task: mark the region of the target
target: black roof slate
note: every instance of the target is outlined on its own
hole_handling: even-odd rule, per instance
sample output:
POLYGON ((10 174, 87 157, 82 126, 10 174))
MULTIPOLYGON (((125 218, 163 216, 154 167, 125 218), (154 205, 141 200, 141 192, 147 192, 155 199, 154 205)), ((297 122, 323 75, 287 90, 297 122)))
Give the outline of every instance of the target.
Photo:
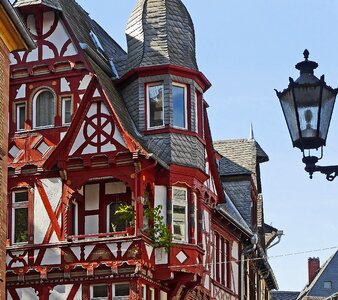
POLYGON ((271 291, 271 300, 296 300, 296 299, 299 294, 299 292, 291 291, 271 291))

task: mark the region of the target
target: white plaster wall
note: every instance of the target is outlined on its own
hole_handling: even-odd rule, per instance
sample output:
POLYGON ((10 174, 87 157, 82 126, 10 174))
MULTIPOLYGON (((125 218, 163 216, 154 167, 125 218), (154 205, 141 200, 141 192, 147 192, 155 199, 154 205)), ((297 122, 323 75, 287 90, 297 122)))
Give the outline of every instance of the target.
POLYGON ((36 187, 35 186, 34 195, 34 243, 36 244, 40 244, 42 243, 45 236, 47 230, 50 224, 50 220, 48 215, 43 204, 39 193, 36 187))
MULTIPOLYGON (((45 236, 47 230, 51 222, 40 196, 37 188, 35 186, 34 197, 34 239, 36 244, 41 244, 45 236)), ((53 211, 55 211, 58 204, 61 198, 62 192, 62 183, 61 178, 50 178, 48 179, 42 179, 41 181, 48 198, 53 211)), ((58 240, 54 238, 54 242, 58 240)))
POLYGON ((129 248, 132 243, 133 242, 125 242, 121 244, 121 255, 123 256, 129 248))
MULTIPOLYGON (((57 285, 59 286, 55 286, 49 297, 49 300, 67 300, 67 298, 69 295, 73 286, 74 285, 57 285)), ((74 298, 74 300, 80 300, 82 299, 81 294, 82 287, 80 286, 74 298)))
POLYGON ((123 138, 122 137, 120 130, 115 126, 115 131, 113 137, 115 141, 116 141, 124 147, 127 148, 127 146, 123 138))
POLYGON ((61 249, 59 248, 50 248, 48 249, 47 249, 44 255, 42 260, 41 265, 48 265, 61 264, 61 249))
POLYGON ((110 194, 115 194, 126 193, 126 185, 122 182, 109 182, 105 184, 105 192, 107 195, 110 194))
POLYGON ((53 24, 55 19, 55 15, 54 11, 51 11, 43 13, 43 34, 46 34, 51 28, 53 24))
POLYGON ((86 74, 80 82, 78 90, 79 88, 79 90, 83 90, 87 89, 88 86, 92 78, 92 76, 88 74, 86 74))
POLYGON ((44 60, 51 59, 55 58, 55 55, 52 49, 47 45, 43 45, 42 48, 42 59, 44 60))
POLYGON ((155 248, 155 264, 157 265, 164 264, 168 264, 168 254, 164 248, 155 248))
POLYGON ((165 186, 160 186, 156 185, 154 191, 154 206, 156 207, 160 205, 162 206, 162 210, 161 214, 164 219, 164 223, 167 224, 167 187, 165 186))
POLYGON ((41 180, 46 193, 48 197, 50 203, 54 211, 55 211, 58 204, 61 199, 62 195, 62 182, 61 178, 50 178, 48 179, 43 179, 41 180))
POLYGON ((17 93, 15 99, 25 98, 26 96, 26 84, 22 84, 18 90, 17 89, 17 93))
POLYGON ((99 184, 91 184, 85 186, 85 209, 86 211, 91 210, 95 210, 99 209, 99 184))
POLYGON ((232 254, 233 258, 234 258, 238 260, 239 256, 239 248, 238 248, 239 246, 237 242, 235 241, 233 241, 232 246, 232 254))
POLYGON ((31 14, 27 16, 27 26, 29 30, 32 34, 37 35, 36 25, 35 20, 35 16, 32 14, 31 14))
POLYGON ((37 300, 40 298, 37 295, 37 294, 33 288, 23 288, 19 289, 16 289, 16 291, 18 295, 20 300, 37 300))
POLYGON ((117 252, 118 250, 117 243, 113 243, 111 244, 107 244, 107 245, 109 249, 115 258, 116 256, 117 258, 117 252))
POLYGON ((239 267, 238 263, 234 262, 231 263, 232 267, 232 275, 233 279, 231 283, 232 286, 231 287, 234 292, 234 293, 238 294, 239 290, 238 291, 239 285, 239 267))
POLYGON ((99 230, 98 226, 99 220, 98 215, 91 215, 89 216, 85 216, 85 234, 93 234, 98 233, 99 230))
POLYGON ((60 86, 61 92, 64 92, 71 91, 69 85, 71 84, 65 79, 67 78, 61 78, 60 85, 61 83, 61 88, 60 86))
POLYGON ((85 141, 83 133, 84 126, 84 122, 81 127, 75 140, 69 155, 70 155, 70 156, 74 154, 74 153, 84 142, 85 141))

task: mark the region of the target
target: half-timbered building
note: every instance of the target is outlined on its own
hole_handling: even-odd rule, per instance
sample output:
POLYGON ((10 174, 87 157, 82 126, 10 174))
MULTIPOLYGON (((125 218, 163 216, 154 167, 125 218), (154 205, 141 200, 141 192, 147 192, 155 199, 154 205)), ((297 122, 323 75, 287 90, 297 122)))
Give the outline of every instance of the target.
POLYGON ((195 36, 192 20, 181 0, 138 0, 128 22, 126 32, 128 49, 126 53, 74 0, 17 0, 14 5, 21 11, 38 49, 11 55, 9 171, 8 202, 7 299, 148 299, 240 299, 243 284, 241 274, 241 259, 255 234, 254 228, 247 224, 231 199, 224 193, 210 131, 203 93, 210 87, 210 83, 197 66, 195 55, 195 36), (133 218, 128 224, 118 219, 122 206, 133 218), (152 228, 160 229, 153 233, 152 228))

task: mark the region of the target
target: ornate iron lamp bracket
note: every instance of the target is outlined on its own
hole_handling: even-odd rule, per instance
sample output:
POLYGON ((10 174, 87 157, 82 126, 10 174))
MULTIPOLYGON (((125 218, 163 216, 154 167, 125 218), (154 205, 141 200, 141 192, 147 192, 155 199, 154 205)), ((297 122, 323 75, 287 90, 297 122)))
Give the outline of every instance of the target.
POLYGON ((303 157, 303 162, 306 166, 305 165, 305 170, 309 173, 311 180, 314 172, 319 172, 326 175, 326 179, 329 181, 333 181, 338 175, 338 165, 330 166, 320 166, 316 165, 319 159, 317 157, 313 156, 305 156, 307 157, 303 157))

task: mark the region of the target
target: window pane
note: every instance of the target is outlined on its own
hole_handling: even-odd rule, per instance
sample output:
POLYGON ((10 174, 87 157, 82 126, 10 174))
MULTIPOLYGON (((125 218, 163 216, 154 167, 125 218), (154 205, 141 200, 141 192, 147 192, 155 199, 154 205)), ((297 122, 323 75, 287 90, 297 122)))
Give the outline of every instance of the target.
POLYGON ((173 191, 173 238, 174 240, 185 241, 186 239, 186 212, 187 200, 186 195, 187 197, 187 191, 184 189, 180 189, 174 188, 173 191))
POLYGON ((173 101, 173 125, 177 127, 185 128, 186 127, 185 122, 185 88, 180 86, 175 86, 174 84, 172 93, 173 101))
POLYGON ((16 208, 14 211, 14 218, 15 222, 14 227, 15 225, 14 232, 14 241, 15 243, 26 242, 28 241, 28 208, 16 208))
POLYGON ((162 126, 164 125, 163 116, 163 89, 162 85, 158 85, 154 86, 149 86, 148 89, 148 98, 149 104, 148 102, 149 110, 149 126, 152 127, 162 126))
POLYGON ((116 232, 123 231, 126 229, 126 224, 122 221, 120 219, 117 215, 115 215, 116 210, 118 210, 119 206, 123 203, 119 202, 112 202, 109 207, 109 227, 112 232, 116 232))
POLYGON ((127 283, 123 283, 125 284, 115 284, 115 296, 128 296, 129 294, 129 284, 127 283))
POLYGON ((21 130, 24 129, 25 125, 26 113, 26 108, 24 104, 18 104, 16 107, 16 116, 17 130, 21 130))
POLYGON ((65 98, 67 99, 63 99, 63 123, 65 124, 70 123, 71 119, 71 106, 72 102, 70 98, 65 98))
POLYGON ((38 96, 36 100, 36 127, 46 126, 50 125, 54 125, 55 106, 54 103, 54 96, 51 92, 47 91, 42 91, 38 96))
POLYGON ((16 203, 20 202, 24 202, 28 201, 28 191, 22 191, 20 192, 15 192, 14 195, 14 202, 16 203))
POLYGON ((100 285, 96 286, 93 286, 93 297, 108 297, 108 286, 104 285, 100 285))

